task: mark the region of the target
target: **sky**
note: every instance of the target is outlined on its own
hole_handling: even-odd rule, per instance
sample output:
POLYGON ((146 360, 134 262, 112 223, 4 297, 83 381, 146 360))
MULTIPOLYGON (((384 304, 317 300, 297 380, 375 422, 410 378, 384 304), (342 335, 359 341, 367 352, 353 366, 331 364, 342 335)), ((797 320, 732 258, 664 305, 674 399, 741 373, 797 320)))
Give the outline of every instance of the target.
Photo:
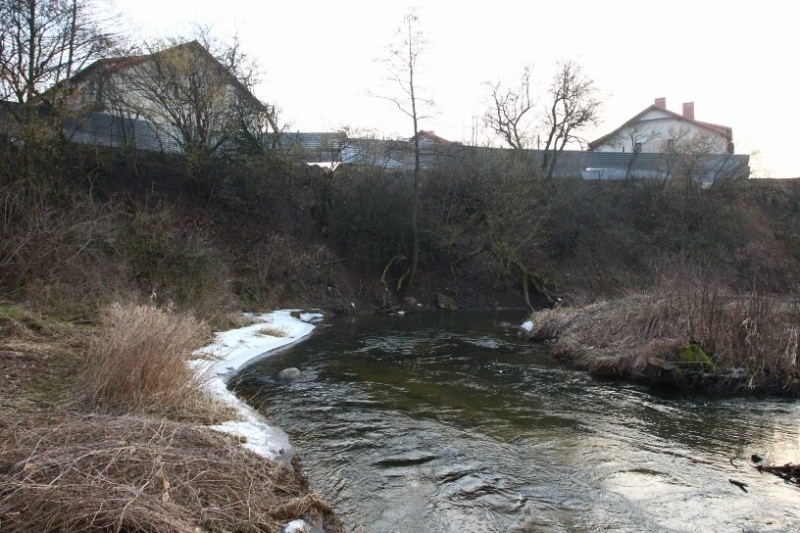
POLYGON ((389 137, 413 135, 411 121, 383 96, 398 97, 398 87, 389 81, 385 60, 405 14, 414 7, 427 42, 418 62, 417 84, 423 95, 435 103, 419 127, 456 142, 486 141, 481 118, 488 107, 488 81, 515 81, 525 65, 533 65, 533 80, 546 86, 558 61, 574 60, 592 80, 604 100, 598 126, 581 132, 588 141, 606 134, 653 103, 656 97, 666 97, 668 109, 680 113, 683 102, 695 102, 695 119, 732 127, 737 153, 750 153, 754 177, 800 177, 800 151, 797 147, 800 106, 794 105, 800 79, 794 10, 791 2, 768 0, 738 3, 713 0, 643 2, 622 0, 554 2, 495 0, 488 2, 420 0, 414 4, 382 0, 306 0, 277 2, 238 0, 116 0, 115 5, 122 17, 124 33, 140 38, 190 36, 193 24, 208 25, 215 36, 226 40, 237 34, 245 51, 258 60, 262 80, 255 89, 256 96, 277 108, 290 131, 335 131, 347 127, 354 131, 389 137))

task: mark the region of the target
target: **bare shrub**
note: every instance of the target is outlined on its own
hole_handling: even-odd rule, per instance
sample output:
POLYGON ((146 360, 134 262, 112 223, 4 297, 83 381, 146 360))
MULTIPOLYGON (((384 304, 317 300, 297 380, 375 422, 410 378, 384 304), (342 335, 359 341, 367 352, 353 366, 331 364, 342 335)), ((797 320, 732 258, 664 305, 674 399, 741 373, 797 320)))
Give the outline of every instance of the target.
POLYGON ((234 299, 229 286, 230 272, 219 251, 212 244, 207 231, 192 224, 183 225, 170 209, 163 208, 150 211, 139 211, 133 216, 121 213, 117 244, 119 253, 128 268, 130 278, 136 282, 143 291, 152 294, 156 303, 166 305, 174 304, 181 310, 190 310, 201 317, 212 319, 234 308, 234 299))
POLYGON ((180 412, 195 408, 203 402, 202 383, 187 363, 192 353, 209 334, 207 326, 188 314, 171 314, 151 306, 135 305, 114 305, 106 308, 101 319, 101 332, 91 345, 87 354, 86 383, 85 392, 92 406, 102 411, 115 412, 180 412))
POLYGON ((5 532, 106 530, 110 531, 276 531, 281 523, 308 513, 330 513, 330 507, 309 492, 303 479, 291 469, 283 468, 248 451, 218 433, 181 424, 134 417, 89 416, 68 418, 55 427, 13 428, 7 432, 0 458, 0 523, 5 532))
POLYGON ((269 309, 279 305, 306 306, 336 299, 338 295, 332 288, 338 286, 337 274, 338 260, 332 251, 323 244, 307 244, 292 237, 273 233, 257 246, 253 247, 241 262, 235 288, 243 303, 250 308, 259 309, 269 309))
POLYGON ((25 302, 28 306, 67 318, 87 319, 95 315, 98 303, 108 303, 111 298, 129 294, 132 290, 124 265, 117 259, 113 244, 116 231, 116 204, 94 205, 84 196, 65 192, 52 198, 39 191, 24 191, 16 183, 0 189, 0 293, 6 291, 15 300, 25 302))

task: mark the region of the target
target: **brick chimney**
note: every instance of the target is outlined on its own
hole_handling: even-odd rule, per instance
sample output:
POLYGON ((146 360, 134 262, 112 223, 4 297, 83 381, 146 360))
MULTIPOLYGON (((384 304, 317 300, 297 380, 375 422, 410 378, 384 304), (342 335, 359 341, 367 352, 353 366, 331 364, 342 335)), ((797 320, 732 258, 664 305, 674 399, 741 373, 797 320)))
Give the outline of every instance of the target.
POLYGON ((683 117, 690 120, 694 120, 694 102, 687 102, 683 103, 682 112, 683 117))
POLYGON ((658 97, 660 98, 655 98, 654 105, 662 109, 666 109, 666 98, 664 97, 658 97))

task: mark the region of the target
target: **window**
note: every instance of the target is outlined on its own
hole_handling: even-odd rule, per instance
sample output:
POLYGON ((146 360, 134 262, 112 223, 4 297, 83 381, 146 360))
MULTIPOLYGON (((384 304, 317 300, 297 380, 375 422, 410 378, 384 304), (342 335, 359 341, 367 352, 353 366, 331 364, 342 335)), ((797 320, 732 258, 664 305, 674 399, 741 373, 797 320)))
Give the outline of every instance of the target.
POLYGON ((634 145, 634 153, 640 153, 642 148, 642 143, 640 142, 636 142, 634 145))

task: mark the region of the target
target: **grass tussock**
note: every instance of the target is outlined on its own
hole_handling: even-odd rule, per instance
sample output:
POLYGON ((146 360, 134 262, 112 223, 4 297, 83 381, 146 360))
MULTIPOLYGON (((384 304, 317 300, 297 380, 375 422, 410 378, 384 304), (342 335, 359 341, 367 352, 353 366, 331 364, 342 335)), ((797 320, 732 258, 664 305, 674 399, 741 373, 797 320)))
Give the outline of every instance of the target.
POLYGON ((109 531, 277 531, 281 523, 308 513, 330 513, 328 505, 308 492, 304 479, 291 469, 283 468, 243 449, 239 445, 212 431, 170 422, 131 417, 88 416, 70 418, 53 427, 17 428, 4 429, 4 445, 0 454, 0 523, 4 532, 105 530, 109 531))
POLYGON ((797 363, 800 352, 800 307, 796 302, 755 294, 731 294, 714 284, 685 281, 667 284, 648 294, 636 294, 610 301, 603 301, 579 308, 560 308, 534 313, 532 318, 536 326, 532 334, 533 339, 551 341, 551 348, 554 354, 598 375, 660 380, 678 384, 718 390, 747 390, 800 392, 800 368, 797 363))
POLYGON ((148 305, 114 305, 106 308, 101 320, 101 332, 90 345, 86 361, 86 395, 91 406, 101 411, 115 413, 138 412, 158 412, 171 415, 191 413, 210 401, 203 392, 203 380, 186 364, 192 353, 209 335, 208 326, 191 315, 170 313, 148 305))

